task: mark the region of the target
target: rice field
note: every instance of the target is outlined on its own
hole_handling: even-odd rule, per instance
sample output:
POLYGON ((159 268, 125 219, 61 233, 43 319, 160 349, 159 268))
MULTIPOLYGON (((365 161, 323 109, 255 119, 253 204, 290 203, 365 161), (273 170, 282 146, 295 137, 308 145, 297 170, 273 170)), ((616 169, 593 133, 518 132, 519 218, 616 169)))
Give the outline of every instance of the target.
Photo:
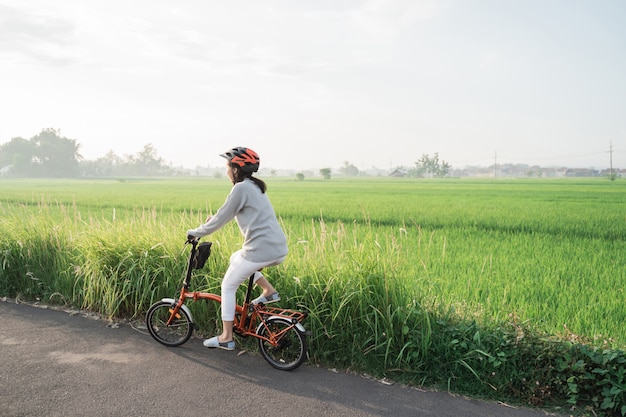
MULTIPOLYGON (((268 177, 268 193, 289 240, 290 255, 283 264, 265 271, 282 296, 281 305, 309 310, 306 326, 312 333, 309 344, 312 361, 363 370, 378 375, 399 375, 414 384, 433 384, 480 395, 496 392, 538 404, 544 377, 554 393, 565 388, 566 395, 579 395, 568 384, 577 367, 562 361, 551 346, 549 340, 569 340, 604 348, 623 349, 626 345, 624 289, 626 275, 626 182, 595 179, 459 180, 420 180, 381 178, 306 180, 268 177), (537 347, 529 333, 549 342, 537 347)), ((222 204, 231 187, 227 179, 188 178, 184 179, 68 180, 0 180, 0 296, 90 309, 111 318, 122 317, 140 321, 154 300, 177 295, 186 263, 185 234, 189 228, 195 227, 222 204)), ((240 247, 241 238, 234 222, 210 237, 215 249, 205 268, 194 276, 195 287, 218 292, 231 253, 240 247)), ((203 334, 214 335, 219 322, 218 307, 202 303, 190 304, 203 334)))
MULTIPOLYGON (((379 275, 386 285, 399 285, 406 300, 418 300, 421 304, 454 310, 460 317, 497 322, 513 316, 553 335, 571 333, 587 338, 603 338, 623 347, 626 342, 624 288, 626 280, 626 184, 599 180, 513 180, 503 181, 371 179, 333 179, 329 181, 298 181, 281 178, 267 178, 270 198, 289 238, 291 255, 274 273, 280 285, 290 284, 293 299, 305 299, 308 286, 335 280, 342 282, 379 275)), ((186 229, 194 227, 220 206, 231 186, 226 179, 118 180, 16 180, 0 182, 0 247, 3 253, 2 292, 9 296, 21 291, 25 297, 57 297, 95 307, 110 315, 139 313, 160 294, 163 283, 127 282, 128 290, 134 294, 130 300, 109 300, 104 307, 85 299, 96 275, 105 279, 118 273, 145 278, 144 270, 176 287, 182 266, 181 250, 186 229), (67 275, 66 288, 56 288, 51 284, 33 286, 26 292, 13 283, 36 273, 40 275, 59 275, 36 278, 52 284, 67 275), (29 247, 28 258, 16 263, 13 247, 29 247), (80 290, 75 285, 77 276, 87 277, 80 290)), ((210 237, 218 243, 209 285, 217 285, 230 253, 241 243, 234 225, 210 237)))
MULTIPOLYGON (((269 179, 270 197, 290 239, 291 255, 283 267, 305 284, 308 276, 325 274, 346 281, 362 273, 362 265, 383 272, 385 279, 401 282, 408 296, 429 304, 453 308, 460 314, 482 320, 503 320, 512 314, 550 333, 572 332, 580 336, 612 338, 622 344, 626 337, 620 325, 626 314, 623 302, 626 214, 623 184, 597 181, 416 181, 389 179, 310 181, 299 182, 283 179, 269 179)), ((157 245, 168 248, 169 256, 174 256, 184 237, 184 231, 200 223, 208 214, 218 208, 230 188, 227 180, 84 181, 13 181, 0 183, 4 248, 29 240, 38 241, 51 232, 80 241, 72 250, 98 258, 98 242, 107 241, 114 251, 130 246, 145 250, 157 245)), ((235 228, 230 228, 212 237, 225 247, 217 253, 223 263, 240 242, 235 228)), ((158 259, 150 268, 159 270, 158 259)))

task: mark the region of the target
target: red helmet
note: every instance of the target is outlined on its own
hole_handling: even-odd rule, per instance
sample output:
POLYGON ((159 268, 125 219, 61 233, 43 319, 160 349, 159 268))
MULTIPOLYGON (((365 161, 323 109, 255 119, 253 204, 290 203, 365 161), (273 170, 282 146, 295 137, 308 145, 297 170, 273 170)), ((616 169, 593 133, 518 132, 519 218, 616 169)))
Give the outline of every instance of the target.
POLYGON ((250 174, 258 171, 260 163, 260 159, 257 153, 251 149, 243 147, 235 147, 220 155, 228 160, 232 164, 237 165, 244 173, 250 174))

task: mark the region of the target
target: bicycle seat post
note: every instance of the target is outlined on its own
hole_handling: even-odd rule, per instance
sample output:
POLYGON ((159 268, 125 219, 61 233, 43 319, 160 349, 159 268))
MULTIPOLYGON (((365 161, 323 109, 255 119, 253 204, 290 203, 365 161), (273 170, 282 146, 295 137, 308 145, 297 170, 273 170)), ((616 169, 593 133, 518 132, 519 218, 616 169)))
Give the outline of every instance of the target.
POLYGON ((252 293, 252 289, 254 284, 254 279, 255 273, 252 273, 249 278, 248 287, 246 292, 245 303, 245 304, 249 304, 251 300, 252 293))

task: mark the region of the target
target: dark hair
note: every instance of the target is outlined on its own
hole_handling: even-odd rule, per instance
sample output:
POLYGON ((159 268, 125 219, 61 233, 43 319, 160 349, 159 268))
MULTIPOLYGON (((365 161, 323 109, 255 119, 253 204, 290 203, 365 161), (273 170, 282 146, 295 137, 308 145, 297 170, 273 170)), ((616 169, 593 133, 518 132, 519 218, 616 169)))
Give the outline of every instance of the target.
POLYGON ((252 173, 247 173, 242 170, 238 165, 230 164, 231 169, 233 170, 234 176, 233 182, 234 184, 242 181, 246 178, 248 178, 254 182, 258 186, 262 193, 265 193, 267 189, 266 183, 260 179, 253 176, 252 177, 252 173))

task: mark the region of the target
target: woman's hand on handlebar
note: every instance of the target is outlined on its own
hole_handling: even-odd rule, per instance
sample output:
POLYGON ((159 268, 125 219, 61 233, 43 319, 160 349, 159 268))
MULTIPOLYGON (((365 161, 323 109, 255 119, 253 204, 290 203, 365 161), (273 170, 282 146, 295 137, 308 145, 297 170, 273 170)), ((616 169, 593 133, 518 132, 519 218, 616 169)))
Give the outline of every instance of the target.
POLYGON ((190 235, 187 235, 187 239, 186 243, 191 243, 196 242, 201 238, 190 235))

